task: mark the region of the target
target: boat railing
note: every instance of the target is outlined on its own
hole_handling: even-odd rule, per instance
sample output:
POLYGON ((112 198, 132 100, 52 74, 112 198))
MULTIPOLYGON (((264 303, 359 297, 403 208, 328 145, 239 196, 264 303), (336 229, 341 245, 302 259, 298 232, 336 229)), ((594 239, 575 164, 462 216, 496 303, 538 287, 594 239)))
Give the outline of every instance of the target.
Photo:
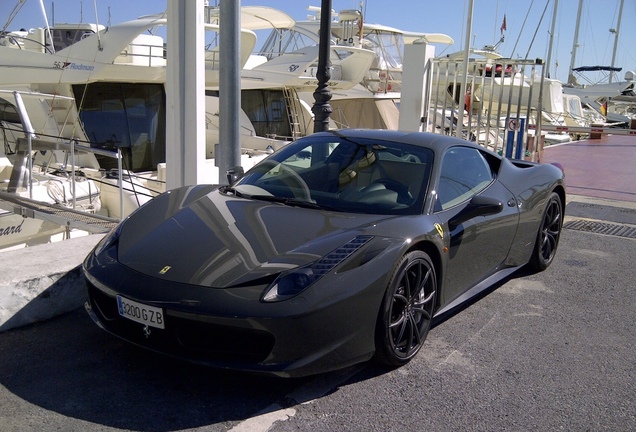
POLYGON ((146 66, 150 67, 157 66, 166 66, 166 51, 164 46, 150 43, 130 43, 120 54, 115 60, 115 64, 129 64, 137 66, 146 66))
MULTIPOLYGON (((136 66, 145 66, 149 67, 162 66, 166 66, 167 53, 165 46, 149 43, 130 43, 119 55, 115 60, 115 64, 128 64, 136 66)), ((219 70, 219 52, 217 47, 205 50, 205 68, 208 70, 219 70)))
POLYGON ((219 64, 220 60, 220 54, 218 48, 214 48, 212 49, 206 49, 204 58, 205 68, 207 70, 219 70, 220 68, 219 64))
POLYGON ((18 188, 23 186, 23 179, 27 179, 27 186, 29 193, 29 198, 33 199, 33 151, 40 150, 61 150, 70 153, 71 174, 72 208, 76 208, 75 194, 76 188, 76 171, 75 156, 77 152, 87 152, 117 160, 120 213, 120 219, 124 217, 123 161, 121 150, 118 146, 116 151, 92 147, 80 144, 78 138, 68 139, 57 137, 50 140, 38 139, 34 130, 27 110, 23 101, 23 97, 35 97, 41 99, 73 99, 64 96, 39 93, 35 92, 7 91, 0 90, 0 93, 13 93, 16 103, 16 109, 20 117, 25 138, 17 138, 16 143, 16 155, 7 192, 17 192, 18 188))
POLYGON ((374 93, 398 92, 401 90, 402 76, 402 71, 400 68, 378 67, 370 67, 368 72, 363 79, 363 83, 367 89, 374 93))
POLYGON ((4 45, 16 49, 25 50, 53 54, 53 52, 48 45, 39 40, 32 37, 26 36, 21 36, 14 33, 0 33, 0 41, 5 40, 7 41, 9 45, 4 44, 0 42, 0 45, 4 45))
POLYGON ((120 219, 124 218, 124 198, 122 156, 121 150, 118 148, 114 151, 90 147, 85 145, 79 144, 78 140, 74 139, 66 141, 52 141, 42 140, 27 136, 27 138, 18 138, 16 142, 15 157, 12 174, 7 188, 7 192, 13 193, 22 188, 26 188, 29 192, 29 198, 33 199, 33 185, 34 187, 32 160, 30 156, 34 151, 51 151, 60 150, 68 152, 70 156, 70 165, 71 209, 76 210, 76 172, 75 157, 76 153, 81 152, 91 153, 105 157, 117 159, 117 163, 119 199, 120 203, 120 219), (25 185, 21 182, 26 178, 28 183, 25 185))

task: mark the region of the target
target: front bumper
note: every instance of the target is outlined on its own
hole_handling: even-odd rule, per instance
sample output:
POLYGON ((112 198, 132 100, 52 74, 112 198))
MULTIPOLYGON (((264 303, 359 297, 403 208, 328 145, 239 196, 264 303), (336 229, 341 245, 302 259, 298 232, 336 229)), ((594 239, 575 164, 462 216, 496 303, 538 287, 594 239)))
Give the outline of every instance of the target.
POLYGON ((215 367, 291 377, 315 374, 346 367, 370 359, 375 351, 374 339, 376 320, 386 285, 386 274, 377 263, 327 277, 296 298, 276 303, 263 303, 258 300, 266 285, 225 289, 216 289, 164 281, 137 272, 113 260, 95 257, 92 253, 83 264, 88 292, 87 310, 92 319, 103 329, 131 343, 164 354, 215 367), (118 294, 135 301, 162 308, 165 318, 165 329, 150 328, 119 315, 116 300, 118 294))

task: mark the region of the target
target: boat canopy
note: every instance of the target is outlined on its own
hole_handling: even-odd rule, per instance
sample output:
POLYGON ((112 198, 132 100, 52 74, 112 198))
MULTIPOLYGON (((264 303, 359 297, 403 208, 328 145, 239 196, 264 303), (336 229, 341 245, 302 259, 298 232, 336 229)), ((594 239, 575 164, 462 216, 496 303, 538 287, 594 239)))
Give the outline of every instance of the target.
MULTIPOLYGON (((295 20, 285 13, 279 10, 273 8, 261 6, 243 6, 241 9, 240 24, 242 28, 248 29, 253 31, 257 30, 272 29, 291 29, 295 24, 295 20)), ((219 15, 219 7, 209 8, 209 17, 211 21, 218 23, 219 15)))
POLYGON ((428 43, 435 43, 451 45, 454 44, 454 39, 446 34, 438 33, 424 33, 408 32, 404 32, 403 36, 405 44, 412 44, 414 41, 422 39, 428 43))
POLYGON ((587 72, 600 71, 615 72, 619 72, 623 69, 621 67, 601 66, 583 66, 581 67, 573 68, 572 70, 576 72, 587 72))

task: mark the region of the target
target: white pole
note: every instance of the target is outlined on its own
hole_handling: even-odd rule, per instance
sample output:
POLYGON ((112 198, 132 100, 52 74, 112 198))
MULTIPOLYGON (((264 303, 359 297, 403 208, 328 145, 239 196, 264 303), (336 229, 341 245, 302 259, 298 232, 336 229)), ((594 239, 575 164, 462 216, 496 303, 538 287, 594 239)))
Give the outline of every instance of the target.
POLYGON ((52 36, 50 30, 49 24, 43 0, 40 0, 40 4, 43 16, 45 20, 47 36, 50 43, 50 51, 54 53, 55 52, 55 48, 53 42, 52 36))
POLYGON ((33 167, 32 163, 33 159, 32 150, 32 139, 36 136, 21 95, 18 91, 14 91, 14 97, 16 102, 16 106, 22 122, 24 133, 27 139, 27 173, 29 193, 29 198, 32 199, 33 195, 32 186, 33 182, 32 175, 33 167))
POLYGON ((554 0, 554 7, 551 28, 550 33, 549 46, 548 50, 546 63, 547 71, 547 75, 551 78, 550 72, 551 66, 551 59, 552 55, 554 38, 556 23, 558 7, 558 0, 554 0))
POLYGON ((177 0, 168 0, 168 16, 167 31, 168 49, 166 79, 167 118, 166 133, 166 186, 167 190, 182 186, 202 183, 204 178, 205 150, 205 90, 204 49, 204 0, 181 1, 177 0))
POLYGON ((434 59, 435 51, 434 46, 429 46, 424 40, 417 40, 410 44, 405 44, 404 49, 404 57, 402 79, 402 94, 400 104, 398 129, 408 131, 425 131, 428 123, 421 120, 428 117, 426 100, 429 96, 429 92, 426 86, 428 82, 428 75, 431 73, 430 68, 430 60, 434 59))
POLYGON ((579 0, 574 37, 573 46, 571 54, 571 60, 568 75, 568 84, 577 85, 577 81, 573 74, 573 70, 575 66, 576 52, 578 45, 579 32, 581 17, 582 9, 584 0, 579 0))
MULTIPOLYGON (((621 0, 620 3, 617 26, 615 30, 615 38, 612 58, 611 65, 612 69, 615 65, 616 56, 620 30, 624 0, 621 0)), ((613 81, 614 71, 610 71, 609 78, 610 85, 613 81)))
MULTIPOLYGON (((463 77, 462 81, 461 92, 466 93, 468 81, 469 61, 471 46, 472 24, 474 0, 469 0, 467 24, 465 40, 465 44, 466 48, 464 53, 463 64, 463 77)), ((463 128, 464 108, 463 105, 464 98, 460 96, 458 112, 458 124, 456 130, 456 137, 462 138, 463 128)))

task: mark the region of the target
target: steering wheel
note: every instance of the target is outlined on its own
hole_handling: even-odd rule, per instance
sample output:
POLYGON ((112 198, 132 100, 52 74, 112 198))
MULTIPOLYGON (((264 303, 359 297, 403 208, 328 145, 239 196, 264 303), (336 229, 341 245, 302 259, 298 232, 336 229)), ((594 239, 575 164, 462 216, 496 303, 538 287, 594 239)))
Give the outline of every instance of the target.
POLYGON ((287 185, 294 196, 294 198, 299 199, 304 201, 313 202, 310 190, 307 184, 297 172, 281 163, 282 164, 277 165, 281 168, 281 180, 287 185))
POLYGON ((387 189, 396 192, 398 195, 397 203, 403 204, 410 205, 414 199, 407 186, 393 179, 389 178, 382 178, 374 180, 366 189, 370 188, 374 185, 378 184, 383 186, 387 189))

